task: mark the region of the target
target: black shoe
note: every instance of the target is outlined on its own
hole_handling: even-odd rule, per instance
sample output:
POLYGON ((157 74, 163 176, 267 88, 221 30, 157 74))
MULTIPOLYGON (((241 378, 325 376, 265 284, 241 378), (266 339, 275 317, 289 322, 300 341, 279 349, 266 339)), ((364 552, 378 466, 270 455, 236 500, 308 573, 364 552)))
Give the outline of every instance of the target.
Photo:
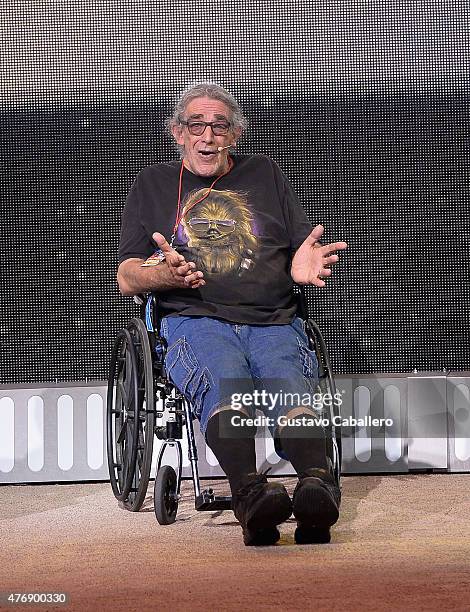
POLYGON ((283 484, 279 482, 268 483, 266 474, 249 474, 244 479, 241 486, 232 497, 232 508, 236 517, 242 526, 245 545, 250 546, 271 545, 276 543, 281 536, 276 526, 288 519, 292 512, 292 502, 283 484))
POLYGON ((312 468, 301 474, 293 496, 293 511, 298 524, 295 534, 295 541, 299 544, 326 543, 330 542, 330 526, 338 521, 341 496, 340 490, 333 476, 326 470, 312 468))

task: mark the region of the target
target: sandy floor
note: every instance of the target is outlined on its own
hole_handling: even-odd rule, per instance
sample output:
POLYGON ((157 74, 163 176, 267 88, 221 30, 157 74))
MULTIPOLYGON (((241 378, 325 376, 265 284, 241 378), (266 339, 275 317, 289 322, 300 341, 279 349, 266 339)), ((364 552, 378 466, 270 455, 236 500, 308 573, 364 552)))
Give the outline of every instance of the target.
MULTIPOLYGON (((444 475, 366 476, 343 478, 342 515, 329 545, 296 546, 293 539, 295 524, 292 519, 283 525, 281 542, 274 547, 252 548, 243 546, 240 528, 231 513, 195 513, 190 483, 186 481, 176 523, 170 526, 159 526, 153 513, 151 493, 141 513, 131 513, 119 508, 108 484, 37 486, 0 486, 0 592, 68 592, 70 602, 61 608, 82 610, 336 610, 470 610, 470 475, 444 475)), ((220 480, 215 487, 221 493, 226 491, 227 484, 220 480)), ((289 489, 293 489, 295 479, 284 479, 289 489)), ((23 609, 48 609, 52 606, 30 606, 23 609)))

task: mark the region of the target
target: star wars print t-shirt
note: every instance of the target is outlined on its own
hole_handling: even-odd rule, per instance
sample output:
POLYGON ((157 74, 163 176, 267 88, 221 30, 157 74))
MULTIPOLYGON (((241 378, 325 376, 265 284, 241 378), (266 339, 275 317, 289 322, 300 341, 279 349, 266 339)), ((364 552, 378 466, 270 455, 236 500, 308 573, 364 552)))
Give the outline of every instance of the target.
MULTIPOLYGON (((162 313, 190 316, 208 316, 239 324, 288 324, 297 310, 292 294, 293 283, 290 273, 291 256, 311 231, 312 227, 290 184, 277 165, 266 156, 233 156, 233 169, 216 182, 209 195, 205 197, 215 177, 200 177, 185 168, 182 176, 181 210, 183 217, 177 229, 174 246, 188 261, 195 261, 198 270, 204 272, 205 285, 198 289, 178 289, 158 293, 162 313)), ((151 234, 158 231, 170 241, 176 219, 181 161, 165 164, 156 164, 143 169, 138 175, 129 193, 123 214, 119 255, 119 263, 129 258, 147 259, 157 250, 151 234)))

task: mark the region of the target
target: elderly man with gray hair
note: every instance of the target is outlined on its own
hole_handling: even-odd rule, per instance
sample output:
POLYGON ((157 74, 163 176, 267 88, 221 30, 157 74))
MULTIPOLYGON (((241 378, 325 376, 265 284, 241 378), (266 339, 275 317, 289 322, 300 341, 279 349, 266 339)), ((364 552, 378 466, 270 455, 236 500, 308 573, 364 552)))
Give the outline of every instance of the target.
POLYGON ((157 292, 162 316, 160 333, 169 342, 165 361, 168 375, 190 402, 207 442, 230 481, 233 510, 242 527, 245 545, 275 544, 280 536, 278 528, 293 512, 298 524, 294 537, 299 544, 329 540, 329 529, 339 517, 340 491, 333 476, 323 429, 309 425, 319 413, 317 407, 279 400, 283 397, 294 397, 316 390, 318 362, 309 347, 302 320, 297 316, 292 283, 324 286, 338 257, 335 252, 348 246, 343 241, 321 246, 322 225, 312 228, 290 184, 277 165, 265 156, 234 155, 233 151, 247 124, 236 100, 228 91, 213 83, 197 83, 183 92, 167 125, 180 151, 181 160, 149 166, 139 173, 130 191, 123 214, 117 279, 122 295, 157 292), (278 398, 259 406, 272 433, 277 453, 291 462, 299 477, 292 501, 281 481, 270 481, 256 470, 254 408, 251 402, 232 402, 233 397, 253 397, 278 398))

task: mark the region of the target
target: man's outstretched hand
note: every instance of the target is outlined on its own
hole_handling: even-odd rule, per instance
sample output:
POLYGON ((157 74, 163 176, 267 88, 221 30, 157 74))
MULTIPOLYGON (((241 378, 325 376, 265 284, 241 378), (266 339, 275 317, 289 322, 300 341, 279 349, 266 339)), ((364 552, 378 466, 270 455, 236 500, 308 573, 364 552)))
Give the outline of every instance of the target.
POLYGON ((203 278, 203 271, 196 271, 196 264, 193 262, 186 262, 183 256, 173 249, 162 234, 155 232, 152 237, 164 254, 166 259, 160 265, 167 265, 168 271, 175 283, 175 287, 184 288, 198 288, 206 284, 203 278))
POLYGON ((291 275, 294 281, 301 285, 311 284, 320 287, 324 287, 326 282, 322 279, 329 277, 332 273, 330 266, 337 262, 339 257, 334 253, 339 250, 343 250, 347 248, 347 242, 337 242, 325 245, 319 245, 318 243, 324 231, 323 225, 317 225, 312 231, 295 253, 291 267, 291 275))

